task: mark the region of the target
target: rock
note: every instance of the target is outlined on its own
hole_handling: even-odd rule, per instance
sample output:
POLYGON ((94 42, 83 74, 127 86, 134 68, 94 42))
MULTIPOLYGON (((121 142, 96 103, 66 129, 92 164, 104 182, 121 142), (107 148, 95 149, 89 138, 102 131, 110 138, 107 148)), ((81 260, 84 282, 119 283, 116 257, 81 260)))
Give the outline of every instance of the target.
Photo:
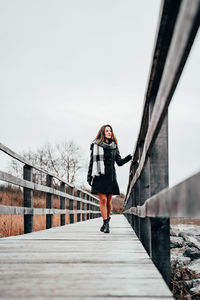
MULTIPOLYGON (((180 224, 176 226, 178 227, 177 228, 176 233, 178 230, 178 236, 181 236, 185 234, 188 236, 191 236, 200 237, 200 226, 192 226, 180 224)), ((173 229, 174 231, 174 226, 173 229)))
POLYGON ((170 226, 170 236, 178 236, 179 231, 177 227, 173 226, 174 227, 170 226))
MULTIPOLYGON (((198 284, 198 285, 190 289, 191 294, 194 295, 195 295, 195 297, 199 296, 200 297, 200 284, 198 284)), ((200 298, 192 298, 193 299, 200 299, 200 298)))
POLYGON ((187 266, 188 270, 190 270, 193 275, 193 278, 196 279, 200 279, 200 259, 198 259, 193 261, 187 266))
POLYGON ((198 248, 192 247, 186 247, 185 251, 184 251, 183 255, 189 257, 193 260, 193 259, 197 259, 200 258, 200 250, 196 249, 198 248))
POLYGON ((191 261, 190 257, 185 257, 182 255, 177 255, 172 253, 171 256, 170 261, 171 259, 171 267, 173 268, 177 266, 177 264, 180 268, 181 267, 188 265, 191 261))
POLYGON ((193 282, 193 287, 195 287, 199 285, 200 283, 200 279, 194 279, 193 282))
POLYGON ((184 254, 182 253, 185 251, 185 247, 181 247, 183 248, 172 248, 170 252, 172 252, 170 253, 178 256, 179 254, 179 256, 184 254))
POLYGON ((184 242, 182 237, 172 236, 170 238, 170 248, 179 248, 183 247, 184 243, 184 242))
POLYGON ((192 288, 193 286, 193 280, 182 280, 181 282, 183 286, 187 288, 188 289, 192 288))
POLYGON ((200 299, 200 226, 194 226, 179 224, 170 226, 170 234, 171 272, 171 282, 173 290, 174 296, 178 299, 191 299, 195 300, 200 299))
POLYGON ((185 239, 183 240, 187 239, 188 235, 186 232, 182 232, 182 231, 178 233, 178 237, 181 237, 185 239))
POLYGON ((188 236, 186 240, 187 245, 190 247, 196 247, 199 251, 200 249, 200 242, 195 238, 197 237, 189 236, 188 236))

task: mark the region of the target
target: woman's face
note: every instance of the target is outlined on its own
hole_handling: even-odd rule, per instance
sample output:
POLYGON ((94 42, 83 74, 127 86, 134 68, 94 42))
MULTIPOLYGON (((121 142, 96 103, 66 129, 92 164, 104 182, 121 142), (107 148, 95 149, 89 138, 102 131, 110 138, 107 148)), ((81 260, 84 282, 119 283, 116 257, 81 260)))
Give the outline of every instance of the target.
POLYGON ((112 135, 112 131, 110 127, 108 126, 106 126, 105 129, 105 138, 109 139, 109 137, 110 139, 112 135))

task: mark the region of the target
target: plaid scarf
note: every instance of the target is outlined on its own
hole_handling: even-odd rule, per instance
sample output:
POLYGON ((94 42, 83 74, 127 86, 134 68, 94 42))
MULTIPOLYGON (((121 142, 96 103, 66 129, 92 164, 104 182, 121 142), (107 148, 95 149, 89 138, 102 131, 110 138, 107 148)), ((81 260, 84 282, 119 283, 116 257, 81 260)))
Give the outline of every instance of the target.
POLYGON ((92 143, 94 144, 93 151, 93 162, 92 173, 92 177, 97 176, 98 176, 101 174, 105 174, 104 154, 104 148, 111 149, 115 149, 116 147, 116 145, 114 141, 113 141, 109 144, 104 142, 100 142, 99 145, 95 142, 92 143))

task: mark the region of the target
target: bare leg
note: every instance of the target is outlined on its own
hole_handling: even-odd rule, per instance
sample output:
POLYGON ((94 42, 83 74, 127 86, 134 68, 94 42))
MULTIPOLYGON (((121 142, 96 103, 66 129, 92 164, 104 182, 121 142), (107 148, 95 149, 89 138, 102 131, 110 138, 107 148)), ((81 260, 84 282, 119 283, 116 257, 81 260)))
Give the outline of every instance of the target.
POLYGON ((109 218, 110 217, 111 205, 112 194, 108 194, 107 197, 107 218, 109 218))
POLYGON ((98 194, 100 201, 100 209, 103 220, 107 219, 107 199, 106 194, 98 193, 98 194))

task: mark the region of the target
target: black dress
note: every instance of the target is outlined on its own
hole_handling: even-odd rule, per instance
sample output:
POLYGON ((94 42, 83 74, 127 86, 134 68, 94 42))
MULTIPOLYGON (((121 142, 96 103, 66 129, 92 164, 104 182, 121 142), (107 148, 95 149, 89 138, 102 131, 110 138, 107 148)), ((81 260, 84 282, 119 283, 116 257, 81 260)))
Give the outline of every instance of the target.
POLYGON ((113 165, 112 156, 112 149, 105 149, 104 147, 104 157, 105 171, 105 175, 102 174, 98 176, 95 176, 93 181, 92 186, 91 193, 94 194, 98 194, 98 192, 105 194, 120 195, 120 192, 118 184, 116 178, 116 173, 113 165), (113 176, 113 172, 115 172, 115 176, 113 176))
MULTIPOLYGON (((120 166, 121 166, 128 162, 131 158, 131 154, 130 154, 124 158, 121 157, 119 150, 117 145, 114 147, 103 147, 104 152, 104 156, 105 174, 97 175, 99 176, 94 176, 92 183, 91 193, 94 194, 102 193, 105 194, 120 195, 120 192, 119 187, 117 181, 117 177, 115 167, 115 161, 119 167, 120 166)), ((92 143, 90 147, 91 153, 89 166, 88 171, 87 179, 88 183, 90 183, 92 179, 93 156, 93 148, 94 144, 92 143)), ((112 139, 109 139, 108 144, 113 143, 112 139)))

